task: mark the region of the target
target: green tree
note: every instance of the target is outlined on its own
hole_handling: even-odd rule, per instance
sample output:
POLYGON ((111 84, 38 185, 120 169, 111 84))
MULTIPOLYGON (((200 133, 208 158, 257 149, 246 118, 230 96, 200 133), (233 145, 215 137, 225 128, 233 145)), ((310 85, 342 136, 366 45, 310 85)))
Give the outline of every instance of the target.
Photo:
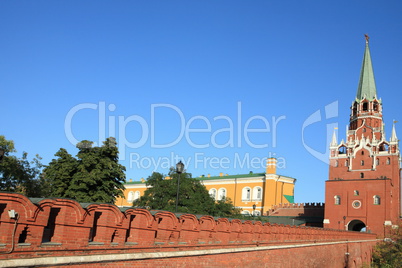
POLYGON ((44 187, 48 197, 54 196, 55 197, 62 197, 66 198, 71 197, 66 193, 69 187, 73 177, 75 173, 77 173, 78 160, 68 153, 66 149, 60 147, 60 150, 55 154, 58 158, 51 161, 48 166, 44 169, 43 174, 43 181, 44 187))
POLYGON ((192 174, 184 172, 184 173, 178 175, 172 167, 169 173, 169 179, 165 179, 163 174, 155 172, 147 178, 146 185, 150 187, 145 191, 143 196, 133 202, 133 206, 142 207, 146 207, 150 209, 165 210, 175 212, 178 180, 180 175, 180 183, 178 203, 178 212, 185 213, 200 214, 218 216, 231 216, 240 212, 234 207, 230 200, 223 200, 216 202, 214 200, 209 194, 205 187, 199 180, 192 178, 192 174))
POLYGON ((20 158, 10 154, 16 152, 13 140, 6 140, 5 136, 0 135, 0 145, 4 150, 4 156, 0 164, 0 190, 21 193, 31 197, 38 197, 42 196, 42 191, 40 176, 42 165, 40 161, 41 159, 37 154, 30 162, 28 159, 28 153, 24 152, 20 158))
POLYGON ((58 158, 53 160, 44 170, 45 181, 52 186, 50 193, 53 196, 76 199, 79 202, 91 202, 114 203, 117 196, 124 197, 123 193, 125 180, 125 167, 118 163, 118 150, 115 138, 108 138, 101 147, 93 147, 93 142, 84 140, 77 144, 79 151, 77 155, 77 159, 71 156, 66 150, 62 148, 55 154, 58 158))
POLYGON ((402 261, 402 224, 399 224, 399 228, 393 229, 390 238, 386 239, 382 242, 378 243, 375 248, 373 254, 373 258, 372 267, 379 268, 388 268, 401 267, 402 261))

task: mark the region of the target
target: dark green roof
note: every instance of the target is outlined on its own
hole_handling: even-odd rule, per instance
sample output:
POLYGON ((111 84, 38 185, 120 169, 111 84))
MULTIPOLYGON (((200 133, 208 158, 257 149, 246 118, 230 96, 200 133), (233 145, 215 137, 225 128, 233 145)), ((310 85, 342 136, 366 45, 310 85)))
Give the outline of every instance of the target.
POLYGON ((230 175, 224 176, 226 175, 220 176, 202 177, 198 177, 195 179, 202 180, 208 180, 225 179, 242 178, 254 177, 258 177, 265 176, 265 173, 251 173, 247 174, 242 174, 234 175, 230 175))
POLYGON ((287 200, 289 203, 294 203, 294 196, 290 195, 284 195, 284 196, 287 200))
MULTIPOLYGON (((200 177, 199 177, 194 178, 201 181, 214 180, 228 179, 243 178, 258 177, 262 177, 266 175, 265 173, 250 173, 248 174, 244 174, 230 175, 216 176, 206 177, 208 176, 200 177)), ((125 184, 131 185, 140 184, 145 184, 146 182, 137 181, 134 181, 130 182, 126 182, 125 184)), ((288 176, 282 175, 277 174, 277 175, 294 179, 294 178, 288 176)))
POLYGON ((127 182, 124 184, 145 184, 146 182, 145 180, 144 182, 138 181, 130 181, 132 182, 127 182))
POLYGON ((375 82, 373 69, 368 42, 367 40, 366 42, 365 52, 364 55, 361 70, 359 82, 356 98, 358 102, 364 99, 365 98, 370 101, 377 98, 377 95, 375 82))

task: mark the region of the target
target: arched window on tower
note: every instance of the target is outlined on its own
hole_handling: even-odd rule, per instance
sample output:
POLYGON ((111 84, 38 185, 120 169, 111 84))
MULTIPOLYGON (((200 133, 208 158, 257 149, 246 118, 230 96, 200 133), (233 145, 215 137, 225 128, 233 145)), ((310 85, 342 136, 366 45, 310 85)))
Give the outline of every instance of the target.
POLYGON ((380 196, 376 195, 374 195, 373 198, 373 204, 376 205, 380 205, 381 203, 380 196))
POLYGON ((354 194, 355 196, 359 196, 359 191, 358 190, 354 190, 354 194))
POLYGON ((337 159, 335 162, 335 167, 338 167, 339 163, 337 159))
POLYGON ((384 151, 388 151, 388 147, 389 147, 387 143, 384 142, 379 145, 379 150, 380 152, 384 151))
POLYGON ((390 161, 391 163, 389 156, 386 161, 386 164, 389 165, 390 165, 390 161))
POLYGON ((376 158, 376 166, 380 165, 380 162, 378 158, 376 158))
POLYGON ((374 111, 378 111, 378 104, 379 103, 375 102, 373 104, 373 109, 374 111))
POLYGON ((355 102, 353 106, 353 108, 352 115, 355 116, 357 115, 357 103, 355 102))
POLYGON ((368 102, 364 102, 362 106, 362 110, 364 111, 368 111, 368 102))
POLYGON ((336 205, 340 205, 341 203, 341 199, 339 195, 335 195, 334 198, 334 204, 336 205))
POLYGON ((345 146, 341 146, 340 148, 339 146, 339 154, 346 154, 347 151, 345 146))
POLYGON ((364 166, 364 160, 361 160, 361 166, 364 166))
POLYGON ((348 167, 349 165, 349 161, 347 160, 345 160, 345 167, 348 167))
POLYGON ((364 173, 360 173, 360 178, 364 178, 364 173))

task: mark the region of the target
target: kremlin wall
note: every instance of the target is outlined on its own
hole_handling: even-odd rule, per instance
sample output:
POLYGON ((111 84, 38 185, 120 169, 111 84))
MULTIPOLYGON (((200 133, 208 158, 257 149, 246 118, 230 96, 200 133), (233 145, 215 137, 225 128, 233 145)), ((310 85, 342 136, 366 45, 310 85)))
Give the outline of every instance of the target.
POLYGON ((105 267, 175 267, 179 266, 192 267, 255 267, 255 262, 264 263, 264 267, 300 267, 300 262, 305 267, 359 267, 364 263, 370 263, 373 245, 378 241, 375 234, 329 229, 262 223, 258 221, 218 218, 185 214, 176 214, 164 211, 150 211, 142 209, 122 208, 109 204, 97 204, 81 203, 68 199, 30 199, 20 194, 10 193, 0 193, 0 267, 105 267))

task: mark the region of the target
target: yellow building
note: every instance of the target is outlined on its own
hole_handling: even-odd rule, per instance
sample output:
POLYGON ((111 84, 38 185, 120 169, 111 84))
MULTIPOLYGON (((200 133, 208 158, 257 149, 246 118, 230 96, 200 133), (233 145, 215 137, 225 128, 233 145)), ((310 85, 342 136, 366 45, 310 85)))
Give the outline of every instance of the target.
MULTIPOLYGON (((228 197, 231 199, 235 207, 241 208, 243 214, 252 214, 259 215, 263 214, 274 205, 294 202, 294 187, 296 179, 289 177, 276 174, 277 159, 273 158, 267 159, 266 173, 255 173, 235 175, 225 175, 221 173, 219 176, 210 176, 198 178, 207 189, 212 197, 216 200, 228 197), (256 205, 254 211, 253 207, 254 203, 256 205)), ((124 193, 125 199, 121 198, 117 198, 116 205, 121 206, 131 206, 133 201, 141 196, 146 189, 145 180, 138 182, 127 182, 125 185, 126 189, 124 193)))

